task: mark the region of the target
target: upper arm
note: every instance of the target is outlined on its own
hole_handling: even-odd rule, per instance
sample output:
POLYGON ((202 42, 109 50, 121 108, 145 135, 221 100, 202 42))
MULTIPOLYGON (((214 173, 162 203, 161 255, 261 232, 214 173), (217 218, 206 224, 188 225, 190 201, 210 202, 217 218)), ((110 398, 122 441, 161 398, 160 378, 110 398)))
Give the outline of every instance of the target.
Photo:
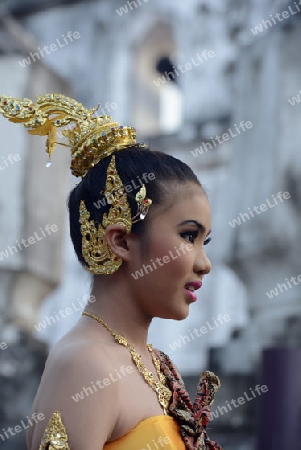
POLYGON ((41 384, 39 396, 36 407, 36 412, 44 414, 45 420, 36 424, 33 442, 32 450, 38 449, 45 429, 50 418, 55 411, 59 411, 68 436, 68 442, 71 450, 101 450, 113 431, 118 418, 118 409, 115 405, 118 397, 118 383, 106 381, 106 385, 102 382, 105 378, 110 380, 109 374, 113 372, 114 368, 107 357, 104 351, 98 348, 93 349, 93 343, 87 352, 87 345, 83 349, 78 345, 74 347, 70 346, 66 349, 62 350, 50 360, 41 384))

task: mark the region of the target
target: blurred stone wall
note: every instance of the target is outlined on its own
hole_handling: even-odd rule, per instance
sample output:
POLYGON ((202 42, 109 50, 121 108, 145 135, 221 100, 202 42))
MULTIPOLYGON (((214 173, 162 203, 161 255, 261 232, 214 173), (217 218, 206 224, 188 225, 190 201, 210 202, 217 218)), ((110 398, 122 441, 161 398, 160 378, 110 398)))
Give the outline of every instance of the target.
MULTIPOLYGON (((175 4, 173 0, 151 0, 125 12, 125 0, 116 0, 109 2, 80 2, 75 6, 54 7, 34 14, 21 13, 20 19, 25 28, 32 32, 41 48, 66 37, 69 30, 79 33, 80 37, 22 70, 19 83, 25 83, 23 73, 46 65, 63 78, 68 78, 76 98, 88 107, 98 105, 119 121, 136 125, 141 139, 157 148, 183 160, 193 168, 207 191, 212 207, 214 239, 207 250, 214 266, 211 275, 206 279, 188 319, 180 323, 154 321, 149 340, 170 354, 185 376, 191 393, 199 371, 209 368, 218 372, 224 388, 217 396, 214 409, 254 388, 260 377, 262 350, 268 346, 300 347, 299 327, 301 314, 300 287, 286 281, 301 274, 300 253, 300 212, 301 205, 300 170, 300 105, 287 101, 300 92, 300 14, 290 14, 286 20, 269 25, 270 16, 288 9, 289 2, 283 0, 275 2, 254 0, 248 2, 191 0, 175 4), (182 123, 180 129, 168 135, 163 132, 160 120, 160 110, 166 82, 158 85, 158 61, 165 56, 175 68, 187 63, 192 66, 169 82, 182 98, 182 123), (197 339, 183 344, 183 339, 192 329, 212 323, 221 314, 231 316, 230 321, 197 339), (194 67, 192 60, 196 61, 211 50, 215 56, 194 67), (291 194, 289 198, 270 207, 279 192, 291 194), (285 283, 285 287, 270 299, 266 293, 285 283), (231 137, 221 143, 216 143, 215 136, 229 133, 231 137), (252 209, 264 204, 266 208, 259 214, 252 209), (243 124, 249 121, 253 127, 243 129, 243 124), (233 219, 240 220, 240 224, 233 225, 233 219)), ((213 433, 231 450, 254 449, 259 402, 255 401, 215 418, 212 424, 213 433)), ((48 295, 41 312, 41 319, 61 305, 69 306, 78 292, 82 296, 89 282, 75 262, 71 246, 66 244, 66 271, 60 287, 48 295)), ((48 278, 40 265, 30 262, 29 267, 36 277, 33 290, 40 292, 29 303, 37 309, 40 300, 55 281, 55 272, 48 278)), ((53 344, 77 318, 75 314, 70 318, 52 325, 36 336, 53 344)), ((1 282, 7 291, 20 293, 20 289, 10 289, 13 276, 10 269, 1 282)), ((20 235, 20 221, 16 221, 10 229, 14 240, 20 235)), ((23 131, 13 136, 17 143, 28 138, 23 131)), ((21 304, 22 317, 32 317, 21 304)), ((44 270, 53 263, 44 261, 44 270)), ((24 277, 19 286, 28 285, 24 277)), ((16 197, 16 207, 20 208, 20 200, 16 197)), ((32 204, 27 203, 27 210, 32 211, 32 204)))
MULTIPOLYGON (((69 167, 70 155, 68 151, 58 147, 53 156, 53 164, 51 168, 45 168, 48 158, 45 150, 46 138, 29 136, 21 125, 9 123, 7 119, 0 117, 0 127, 2 143, 0 149, 1 158, 0 223, 0 390, 0 428, 6 430, 9 426, 13 427, 30 414, 32 401, 41 375, 48 350, 46 346, 32 336, 33 326, 37 321, 39 308, 43 300, 62 280, 64 273, 64 262, 65 218, 66 198, 69 191, 70 179, 69 167), (47 224, 56 226, 50 234, 44 231, 47 224), (30 245, 27 240, 31 237, 35 238, 30 245)), ((20 67, 20 55, 4 54, 0 58, 0 74, 2 94, 21 98, 25 97, 34 99, 35 95, 49 91, 69 93, 69 84, 39 61, 25 68, 20 67)), ((1 449, 25 449, 25 431, 1 440, 1 449)), ((6 33, 1 33, 2 39, 6 33)), ((7 33, 6 38, 11 38, 7 33)))

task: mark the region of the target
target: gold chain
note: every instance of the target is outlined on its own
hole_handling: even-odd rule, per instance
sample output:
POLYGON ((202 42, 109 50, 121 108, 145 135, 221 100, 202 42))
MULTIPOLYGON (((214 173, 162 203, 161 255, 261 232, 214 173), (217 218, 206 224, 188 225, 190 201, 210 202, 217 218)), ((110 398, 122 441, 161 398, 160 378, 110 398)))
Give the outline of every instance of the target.
POLYGON ((147 344, 148 351, 149 351, 157 373, 160 381, 156 381, 151 371, 148 370, 141 360, 141 357, 132 345, 130 345, 126 338, 122 335, 118 334, 113 330, 99 317, 85 311, 81 314, 92 318, 102 325, 108 330, 118 343, 126 347, 129 351, 132 357, 133 361, 136 366, 138 370, 142 375, 148 384, 156 393, 159 402, 162 407, 165 415, 167 411, 170 400, 172 394, 170 390, 166 385, 166 378, 162 373, 160 369, 160 363, 153 352, 151 344, 147 344))

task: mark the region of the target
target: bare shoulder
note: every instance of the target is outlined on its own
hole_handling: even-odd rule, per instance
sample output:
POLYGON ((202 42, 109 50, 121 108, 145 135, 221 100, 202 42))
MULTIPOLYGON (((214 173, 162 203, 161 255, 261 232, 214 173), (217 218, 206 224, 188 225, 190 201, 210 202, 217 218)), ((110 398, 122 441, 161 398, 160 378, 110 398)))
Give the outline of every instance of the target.
POLYGON ((81 339, 74 342, 63 341, 58 343, 51 352, 47 360, 44 372, 33 407, 34 412, 41 413, 45 416, 45 420, 36 424, 33 433, 32 440, 29 432, 29 441, 33 441, 29 448, 36 450, 39 446, 48 422, 55 411, 59 411, 68 435, 69 447, 75 450, 84 448, 88 450, 99 450, 110 437, 118 419, 118 410, 114 404, 118 403, 119 394, 118 389, 118 383, 111 382, 107 375, 114 372, 114 365, 110 357, 110 349, 106 346, 90 340, 81 339))

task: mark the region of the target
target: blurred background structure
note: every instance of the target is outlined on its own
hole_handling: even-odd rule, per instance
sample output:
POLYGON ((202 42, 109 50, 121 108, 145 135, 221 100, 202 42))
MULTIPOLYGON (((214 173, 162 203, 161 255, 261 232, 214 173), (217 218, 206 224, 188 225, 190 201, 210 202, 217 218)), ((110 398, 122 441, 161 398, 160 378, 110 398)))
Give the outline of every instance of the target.
MULTIPOLYGON (((99 104, 103 114, 110 114, 120 122, 136 126, 141 140, 184 161, 194 169, 207 192, 212 206, 213 240, 208 251, 213 267, 188 318, 180 322, 154 320, 149 340, 170 355, 184 375, 191 393, 201 371, 207 369, 215 371, 223 383, 212 408, 214 412, 210 435, 228 450, 276 450, 300 447, 301 437, 301 357, 301 113, 300 45, 301 35, 301 7, 298 2, 259 0, 187 0, 180 2, 168 0, 72 0, 2 0, 0 7, 0 80, 2 94, 24 98, 50 92, 63 93, 75 98, 89 108, 99 104), (204 328, 198 337, 191 331, 204 328), (265 386, 259 395, 256 385, 265 386)), ((15 426, 28 415, 49 347, 61 337, 79 317, 81 308, 89 294, 90 278, 76 260, 68 233, 66 201, 70 190, 77 181, 69 173, 70 152, 59 147, 54 151, 52 168, 45 168, 47 161, 42 141, 30 137, 25 130, 0 119, 1 138, 0 159, 0 430, 15 426), (47 224, 57 224, 58 231, 19 251, 13 249, 17 242, 42 232, 47 224), (69 307, 73 311, 64 318, 57 313, 69 307), (8 159, 9 153, 18 156, 8 159)), ((24 431, 0 443, 4 450, 26 450, 24 431)))

